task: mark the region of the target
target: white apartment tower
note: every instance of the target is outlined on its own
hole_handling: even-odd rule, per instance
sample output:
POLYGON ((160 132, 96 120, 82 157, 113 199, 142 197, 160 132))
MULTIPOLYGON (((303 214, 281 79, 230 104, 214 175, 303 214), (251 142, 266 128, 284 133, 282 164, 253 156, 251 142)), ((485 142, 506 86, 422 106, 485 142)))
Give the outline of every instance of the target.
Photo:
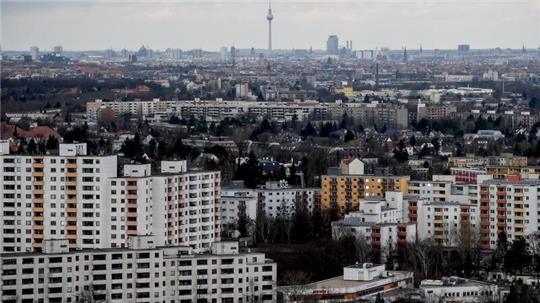
POLYGON ((68 239, 70 248, 100 248, 109 246, 109 206, 106 197, 107 180, 117 176, 117 156, 90 156, 86 154, 86 144, 62 144, 59 155, 36 156, 0 154, 0 181, 2 192, 0 219, 0 245, 3 251, 22 252, 43 249, 43 239, 68 239))
POLYGON ((19 252, 42 251, 44 239, 68 239, 68 249, 91 249, 117 247, 126 247, 130 236, 153 235, 157 245, 188 245, 195 251, 209 250, 211 243, 220 240, 220 173, 213 171, 188 171, 186 161, 162 161, 160 173, 153 174, 150 165, 125 165, 123 177, 117 177, 117 156, 87 156, 85 144, 61 144, 59 155, 29 156, 0 154, 0 185, 2 189, 0 220, 2 227, 0 231, 0 246, 4 252, 19 252))
POLYGON ((209 249, 212 242, 219 241, 220 237, 220 173, 213 171, 187 171, 185 161, 162 161, 160 174, 151 174, 151 168, 149 164, 137 165, 126 165, 124 169, 124 176, 110 179, 111 228, 111 241, 113 247, 124 247, 128 236, 139 235, 154 235, 157 245, 186 245, 197 251, 209 249))

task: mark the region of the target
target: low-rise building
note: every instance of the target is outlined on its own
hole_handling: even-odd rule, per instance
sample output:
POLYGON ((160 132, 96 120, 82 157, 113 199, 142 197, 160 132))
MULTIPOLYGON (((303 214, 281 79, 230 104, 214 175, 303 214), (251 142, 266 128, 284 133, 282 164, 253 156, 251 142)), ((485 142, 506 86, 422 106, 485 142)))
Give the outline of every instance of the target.
POLYGON ((486 282, 456 277, 445 277, 440 280, 423 280, 420 285, 420 289, 423 294, 426 303, 467 302, 498 302, 500 299, 498 285, 486 282))
POLYGON ((278 289, 278 302, 357 302, 360 300, 372 298, 381 293, 396 289, 403 288, 412 287, 413 281, 413 273, 405 271, 387 271, 384 265, 377 265, 370 263, 366 263, 348 266, 343 268, 343 275, 328 279, 304 285, 285 286, 278 289))
POLYGON ((386 192, 385 198, 379 197, 371 197, 363 199, 360 203, 360 210, 357 212, 351 212, 343 219, 332 223, 332 237, 337 240, 345 236, 353 236, 358 239, 365 240, 367 244, 371 245, 374 250, 379 251, 382 259, 385 259, 388 254, 394 249, 416 241, 416 223, 409 223, 403 210, 404 208, 403 193, 399 192, 386 192))

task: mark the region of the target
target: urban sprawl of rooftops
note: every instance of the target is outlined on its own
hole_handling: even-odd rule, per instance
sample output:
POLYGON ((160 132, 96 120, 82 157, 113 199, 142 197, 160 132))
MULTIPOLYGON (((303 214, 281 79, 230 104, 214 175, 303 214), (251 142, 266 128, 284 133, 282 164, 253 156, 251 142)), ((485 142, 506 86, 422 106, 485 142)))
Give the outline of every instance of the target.
POLYGON ((145 46, 136 51, 120 50, 74 52, 55 47, 54 51, 2 51, 2 105, 0 135, 0 301, 5 302, 446 302, 518 302, 540 297, 540 136, 540 50, 529 48, 480 50, 462 44, 455 50, 427 50, 353 49, 351 40, 341 49, 336 36, 329 37, 327 50, 273 50, 222 48, 219 52, 171 49, 161 51, 145 46))

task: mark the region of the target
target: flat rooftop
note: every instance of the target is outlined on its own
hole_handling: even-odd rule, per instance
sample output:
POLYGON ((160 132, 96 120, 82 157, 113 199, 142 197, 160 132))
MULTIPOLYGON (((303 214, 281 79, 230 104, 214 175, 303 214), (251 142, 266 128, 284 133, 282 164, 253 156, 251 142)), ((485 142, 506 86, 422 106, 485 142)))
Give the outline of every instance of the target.
POLYGON ((342 289, 351 288, 359 288, 373 283, 379 281, 386 279, 393 278, 406 278, 409 272, 401 271, 392 271, 390 275, 386 277, 381 278, 381 277, 368 281, 344 280, 343 275, 328 279, 311 283, 305 285, 305 288, 310 289, 337 289, 344 288, 342 289))

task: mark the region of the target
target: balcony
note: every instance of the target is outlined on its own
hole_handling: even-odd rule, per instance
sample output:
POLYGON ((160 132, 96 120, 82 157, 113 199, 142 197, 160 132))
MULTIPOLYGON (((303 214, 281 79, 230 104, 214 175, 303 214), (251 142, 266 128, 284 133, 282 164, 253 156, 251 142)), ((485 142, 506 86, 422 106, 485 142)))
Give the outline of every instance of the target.
POLYGON ((65 230, 71 231, 75 231, 77 230, 77 226, 75 225, 66 225, 65 228, 65 230))
POLYGON ((44 210, 44 208, 42 207, 32 207, 32 211, 35 212, 43 212, 44 210))
POLYGON ((33 181, 32 184, 32 186, 43 186, 44 184, 44 182, 42 181, 33 181))
POLYGON ((34 239, 44 239, 44 234, 33 234, 32 237, 34 239))
POLYGON ((32 228, 34 230, 44 230, 44 226, 42 225, 33 225, 32 228))
POLYGON ((65 237, 67 239, 73 240, 77 239, 77 235, 75 234, 66 234, 65 237))
POLYGON ((75 213, 77 212, 77 208, 69 207, 65 209, 67 211, 65 212, 71 213, 75 213))
POLYGON ((43 219, 43 216, 33 216, 32 219, 34 221, 43 221, 44 217, 43 219))
POLYGON ((32 168, 39 168, 43 169, 44 167, 44 163, 40 162, 42 163, 32 163, 32 168))
POLYGON ((66 172, 65 177, 70 178, 76 178, 78 176, 76 172, 66 172))
POLYGON ((65 184, 67 186, 77 186, 77 181, 66 181, 65 184))
POLYGON ((32 177, 44 177, 44 172, 33 172, 32 175, 32 177))
POLYGON ((68 216, 67 218, 66 216, 66 221, 71 222, 75 222, 77 221, 77 217, 73 216, 68 216))
POLYGON ((77 191, 75 190, 65 190, 65 194, 68 195, 77 195, 77 191))
POLYGON ((66 168, 71 169, 76 169, 77 167, 77 163, 66 163, 65 166, 66 168))

